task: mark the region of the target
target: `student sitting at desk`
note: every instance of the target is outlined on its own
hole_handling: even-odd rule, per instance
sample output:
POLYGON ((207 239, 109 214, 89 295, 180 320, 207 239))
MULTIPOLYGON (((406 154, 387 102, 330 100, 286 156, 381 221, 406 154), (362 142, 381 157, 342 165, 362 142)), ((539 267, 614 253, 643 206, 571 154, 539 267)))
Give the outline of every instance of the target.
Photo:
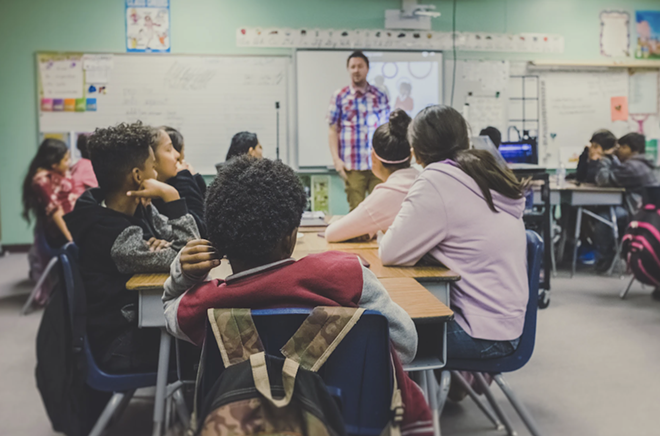
MULTIPOLYGON (((204 195, 197 180, 191 171, 192 167, 188 163, 181 164, 181 155, 175 147, 171 137, 165 129, 172 129, 162 127, 158 129, 158 135, 151 144, 155 157, 154 168, 156 172, 158 180, 174 187, 177 191, 182 199, 185 199, 188 210, 195 220, 199 232, 202 237, 206 237, 206 230, 204 218, 204 195)), ((153 203, 159 211, 164 207, 164 201, 160 199, 154 199, 153 203)))
MULTIPOLYGON (((657 185, 658 181, 653 171, 654 165, 645 155, 645 136, 638 133, 630 133, 618 139, 618 145, 604 152, 595 152, 594 157, 599 164, 595 179, 596 183, 600 186, 607 186, 622 187, 626 189, 623 207, 615 207, 620 236, 622 235, 629 220, 640 208, 642 202, 643 188, 657 185)), ((593 224, 593 240, 599 260, 596 266, 596 271, 604 271, 608 269, 615 256, 615 243, 611 228, 602 222, 595 220, 593 224)), ((604 219, 611 220, 609 207, 604 210, 598 212, 604 219)))
POLYGON ((590 140, 590 145, 586 146, 579 158, 576 172, 567 176, 567 180, 573 179, 581 183, 595 183, 595 178, 599 165, 599 156, 616 146, 616 137, 609 130, 603 129, 594 132, 590 140))
POLYGON ((363 236, 369 239, 373 238, 378 231, 386 231, 394 220, 406 195, 419 173, 417 169, 410 167, 411 153, 410 145, 406 137, 407 129, 411 119, 404 110, 397 109, 390 115, 389 122, 378 127, 374 134, 372 152, 372 170, 374 175, 385 182, 376 186, 369 196, 345 217, 327 227, 325 237, 328 242, 337 242, 363 236))
POLYGON ((297 231, 307 200, 302 184, 293 170, 281 162, 242 156, 231 159, 222 166, 207 195, 207 225, 210 241, 191 241, 172 264, 170 278, 165 282, 163 298, 167 328, 173 335, 201 346, 204 339, 208 308, 252 308, 336 306, 356 307, 377 310, 387 318, 395 352, 393 356, 405 406, 402 432, 415 430, 414 434, 432 434, 431 414, 421 392, 403 372, 400 361, 409 362, 414 358, 417 346, 417 333, 412 320, 404 310, 392 301, 384 287, 370 270, 364 267, 357 256, 334 251, 309 255, 297 261, 291 258, 296 242, 297 231), (219 265, 219 259, 226 255, 234 273, 224 280, 208 280, 209 270, 219 265))
POLYGON ((424 167, 405 200, 394 222, 380 243, 380 256, 385 265, 414 265, 427 254, 459 274, 462 280, 451 284, 451 307, 455 313, 455 320, 448 323, 447 352, 449 358, 487 359, 508 355, 517 348, 523 327, 528 297, 528 285, 526 265, 526 235, 522 218, 525 205, 523 187, 510 170, 501 168, 489 151, 469 149, 470 144, 467 123, 458 111, 448 106, 438 105, 425 108, 416 117, 409 128, 409 136, 416 160, 424 167))
POLYGON ((159 132, 138 122, 97 130, 89 139, 92 162, 99 184, 99 188, 90 189, 81 196, 72 212, 64 218, 80 251, 80 268, 87 299, 87 333, 92 351, 100 367, 109 372, 119 373, 155 370, 158 365, 159 329, 141 329, 137 328, 138 293, 125 288, 126 283, 134 273, 165 272, 179 251, 188 241, 199 237, 193 217, 188 213, 185 201, 181 200, 176 189, 155 179, 154 154, 149 144, 158 138, 159 132), (153 205, 143 206, 142 199, 162 199, 165 205, 159 212, 153 205))
MULTIPOLYGON (((38 227, 44 234, 47 244, 53 248, 58 248, 72 240, 70 232, 62 217, 73 209, 77 196, 73 190, 73 182, 69 173, 70 155, 67 145, 63 141, 52 138, 46 138, 40 145, 35 156, 31 162, 22 186, 23 218, 29 223, 32 217, 36 217, 38 227)), ((30 265, 30 271, 29 276, 35 281, 39 279, 49 260, 49 254, 38 243, 34 243, 28 256, 30 265)))

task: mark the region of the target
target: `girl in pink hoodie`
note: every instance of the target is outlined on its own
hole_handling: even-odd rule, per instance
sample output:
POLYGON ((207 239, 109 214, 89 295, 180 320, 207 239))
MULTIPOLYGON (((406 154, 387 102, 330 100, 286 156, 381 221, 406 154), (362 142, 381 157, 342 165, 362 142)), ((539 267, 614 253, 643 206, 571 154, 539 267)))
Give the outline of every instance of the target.
POLYGON ((380 126, 374 133, 372 153, 372 170, 375 175, 385 182, 376 186, 371 194, 356 208, 346 216, 326 228, 325 236, 328 242, 338 242, 360 237, 371 239, 380 231, 386 231, 394 220, 406 195, 419 173, 417 169, 410 167, 411 153, 410 145, 406 137, 407 129, 412 119, 402 109, 396 109, 390 116, 389 122, 380 126))
POLYGON ((385 265, 413 265, 427 254, 461 275, 461 280, 451 285, 450 300, 456 319, 448 324, 447 352, 449 358, 487 359, 507 355, 516 349, 522 332, 528 295, 526 264, 526 237, 522 217, 524 209, 523 187, 510 170, 500 167, 489 152, 469 149, 468 126, 463 117, 452 107, 437 105, 422 110, 410 125, 408 135, 416 159, 424 168, 410 190, 394 222, 380 243, 380 256, 385 265))

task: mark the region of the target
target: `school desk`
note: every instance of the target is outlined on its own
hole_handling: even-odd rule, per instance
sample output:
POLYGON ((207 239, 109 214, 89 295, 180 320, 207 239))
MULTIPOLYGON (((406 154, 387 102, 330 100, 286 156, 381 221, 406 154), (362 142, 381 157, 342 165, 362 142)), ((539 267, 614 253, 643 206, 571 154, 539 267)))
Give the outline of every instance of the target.
MULTIPOLYGON (((447 306, 449 302, 449 284, 460 279, 458 275, 444 267, 438 266, 410 267, 391 267, 383 266, 378 257, 378 251, 376 242, 346 243, 330 244, 315 233, 310 232, 298 239, 293 257, 298 259, 312 253, 319 253, 330 250, 338 250, 356 254, 369 263, 369 267, 378 277, 390 294, 391 298, 409 314, 415 323, 419 340, 417 356, 405 369, 419 374, 417 378, 431 407, 436 434, 439 434, 439 419, 437 399, 438 386, 433 375, 433 370, 442 368, 446 361, 446 322, 452 318, 453 313, 447 306)), ((165 324, 161 298, 167 274, 136 274, 127 282, 127 289, 140 291, 138 321, 139 327, 158 327, 162 329, 160 354, 156 395, 156 406, 161 402, 164 406, 169 359, 170 339, 164 329, 165 324)), ((232 272, 226 259, 209 274, 214 278, 224 278, 232 272)), ((162 413, 158 412, 161 407, 155 407, 154 423, 162 422, 162 413)))
MULTIPOLYGON (((438 401, 438 386, 433 371, 443 367, 446 361, 446 324, 453 316, 453 312, 415 279, 408 277, 398 277, 394 278, 382 278, 381 282, 387 290, 391 298, 409 314, 415 323, 419 339, 417 356, 411 364, 405 366, 405 370, 416 374, 416 380, 421 386, 433 413, 433 419, 435 434, 439 435, 440 425, 438 401)), ((128 281, 126 288, 140 292, 138 327, 161 327, 161 334, 157 382, 154 411, 154 435, 160 435, 163 427, 164 409, 168 389, 167 380, 171 342, 171 337, 166 332, 162 301, 163 285, 168 276, 164 274, 138 274, 128 281)), ((211 275, 221 275, 217 272, 211 275)))
MULTIPOLYGON (((562 204, 576 208, 577 216, 574 236, 575 242, 573 251, 571 277, 575 274, 577 259, 577 252, 580 245, 581 226, 583 213, 604 223, 612 229, 616 245, 616 255, 608 271, 611 275, 616 264, 620 249, 618 226, 615 211, 615 207, 623 205, 624 188, 614 187, 600 187, 593 184, 582 183, 578 184, 568 180, 561 188, 556 182, 551 183, 550 203, 554 206, 562 204), (610 211, 610 219, 605 219, 585 207, 608 207, 610 211)), ((559 242, 559 254, 563 253, 568 236, 564 230, 559 242)), ((535 190, 534 197, 534 204, 541 203, 540 192, 535 190)))

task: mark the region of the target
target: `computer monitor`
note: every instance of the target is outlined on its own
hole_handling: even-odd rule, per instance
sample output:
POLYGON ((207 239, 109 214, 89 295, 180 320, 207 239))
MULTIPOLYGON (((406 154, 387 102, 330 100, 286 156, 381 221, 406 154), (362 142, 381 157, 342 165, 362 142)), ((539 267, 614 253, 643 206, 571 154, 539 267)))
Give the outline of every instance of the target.
POLYGON ((512 142, 502 142, 499 148, 500 153, 507 163, 538 164, 538 158, 537 145, 535 139, 529 139, 524 141, 512 142))

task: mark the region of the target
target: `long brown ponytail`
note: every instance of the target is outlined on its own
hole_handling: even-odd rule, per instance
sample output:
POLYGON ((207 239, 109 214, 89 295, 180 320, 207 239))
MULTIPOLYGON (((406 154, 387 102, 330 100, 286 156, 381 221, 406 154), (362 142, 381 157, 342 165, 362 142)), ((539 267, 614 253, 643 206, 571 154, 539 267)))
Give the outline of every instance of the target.
POLYGON ((460 113, 451 107, 443 105, 435 105, 423 109, 415 118, 408 129, 409 139, 418 162, 424 166, 449 159, 454 160, 465 173, 475 180, 482 192, 490 209, 496 213, 490 190, 493 190, 511 199, 520 199, 523 195, 524 186, 509 169, 501 167, 488 151, 469 149, 469 140, 467 123, 460 113))

